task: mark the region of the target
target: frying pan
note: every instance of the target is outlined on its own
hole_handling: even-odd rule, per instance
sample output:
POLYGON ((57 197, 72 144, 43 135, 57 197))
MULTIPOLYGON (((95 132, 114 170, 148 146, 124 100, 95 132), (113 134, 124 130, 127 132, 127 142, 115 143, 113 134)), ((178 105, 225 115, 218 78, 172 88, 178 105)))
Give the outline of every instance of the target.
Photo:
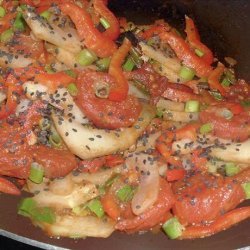
MULTIPOLYGON (((250 72, 248 67, 250 64, 250 52, 249 48, 250 40, 250 2, 247 0, 171 0, 164 1, 158 0, 146 0, 142 1, 134 0, 113 0, 109 3, 111 8, 118 16, 125 16, 130 20, 140 24, 150 23, 154 20, 163 18, 176 27, 183 30, 184 26, 184 15, 187 14, 193 18, 197 24, 203 41, 215 52, 216 57, 223 61, 224 56, 229 56, 235 58, 238 62, 237 69, 238 77, 250 80, 250 72)), ((103 239, 89 238, 84 240, 62 239, 52 239, 46 236, 40 229, 36 228, 25 218, 17 215, 17 204, 21 197, 16 197, 0 194, 0 235, 5 236, 0 238, 0 249, 14 249, 16 246, 19 250, 21 246, 17 241, 20 241, 30 245, 46 249, 79 249, 94 250, 98 249, 107 250, 125 250, 179 249, 235 249, 250 246, 250 221, 245 221, 234 227, 226 231, 217 234, 211 237, 203 239, 176 241, 168 240, 164 233, 152 234, 152 233, 128 235, 121 233, 114 233, 109 239, 103 239)), ((250 205, 248 201, 242 205, 250 205)), ((21 249, 28 249, 26 245, 21 249)))

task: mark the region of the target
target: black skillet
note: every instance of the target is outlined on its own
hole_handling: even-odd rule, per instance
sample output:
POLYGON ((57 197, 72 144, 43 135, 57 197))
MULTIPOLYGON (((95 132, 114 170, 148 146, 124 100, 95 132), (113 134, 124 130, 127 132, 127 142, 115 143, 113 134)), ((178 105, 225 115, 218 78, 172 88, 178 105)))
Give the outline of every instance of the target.
MULTIPOLYGON (((250 52, 249 48, 250 42, 250 0, 169 0, 165 1, 157 0, 110 0, 110 8, 117 14, 121 16, 125 16, 130 20, 134 21, 141 24, 149 23, 156 19, 162 18, 166 19, 169 23, 183 30, 184 24, 184 15, 187 14, 194 18, 201 34, 202 40, 215 52, 217 57, 223 61, 224 56, 230 56, 235 58, 238 62, 237 71, 239 77, 250 80, 250 52)), ((95 250, 99 249, 104 250, 151 250, 155 249, 159 250, 172 249, 235 249, 250 246, 250 221, 245 221, 234 227, 209 238, 185 241, 170 241, 162 232, 155 235, 151 233, 147 233, 142 235, 128 235, 121 233, 114 233, 109 239, 101 239, 89 238, 85 240, 61 239, 52 239, 47 237, 40 229, 36 228, 25 218, 17 215, 16 209, 19 198, 0 194, 0 235, 6 236, 0 238, 0 249, 27 249, 28 245, 21 245, 16 241, 20 241, 33 246, 49 249, 78 249, 95 250)))

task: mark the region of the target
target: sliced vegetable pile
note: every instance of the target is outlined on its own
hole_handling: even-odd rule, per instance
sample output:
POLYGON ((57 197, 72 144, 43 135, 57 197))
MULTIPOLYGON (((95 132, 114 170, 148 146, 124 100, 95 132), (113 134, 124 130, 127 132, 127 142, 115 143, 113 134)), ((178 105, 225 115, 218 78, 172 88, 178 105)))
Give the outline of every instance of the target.
POLYGON ((216 59, 210 49, 201 41, 197 28, 190 17, 186 17, 185 36, 161 19, 149 26, 137 26, 123 18, 118 18, 108 9, 106 0, 82 0, 38 1, 32 0, 10 1, 1 1, 0 12, 0 64, 1 68, 0 101, 0 192, 20 196, 20 189, 30 192, 30 197, 19 201, 18 214, 25 216, 52 237, 109 237, 113 231, 135 232, 162 229, 170 239, 191 239, 209 236, 226 229, 250 217, 250 206, 236 207, 250 197, 250 87, 244 80, 236 78, 231 60, 224 64, 216 59))

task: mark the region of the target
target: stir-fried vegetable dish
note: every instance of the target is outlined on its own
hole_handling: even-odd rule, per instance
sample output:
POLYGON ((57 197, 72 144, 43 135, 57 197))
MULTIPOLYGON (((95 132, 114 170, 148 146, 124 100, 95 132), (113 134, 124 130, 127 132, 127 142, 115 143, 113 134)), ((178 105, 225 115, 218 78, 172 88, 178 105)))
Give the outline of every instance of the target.
POLYGON ((237 79, 234 70, 235 60, 228 58, 223 64, 202 41, 193 20, 185 16, 186 27, 184 31, 179 31, 161 19, 150 25, 136 25, 123 18, 118 18, 109 10, 106 0, 30 0, 12 1, 2 0, 0 8, 0 148, 0 192, 19 196, 22 190, 30 193, 30 198, 21 199, 17 213, 27 217, 50 236, 78 238, 91 237, 108 237, 116 230, 129 233, 162 230, 171 239, 190 239, 206 237, 226 229, 250 217, 250 207, 238 205, 250 197, 250 87, 243 79, 237 79))

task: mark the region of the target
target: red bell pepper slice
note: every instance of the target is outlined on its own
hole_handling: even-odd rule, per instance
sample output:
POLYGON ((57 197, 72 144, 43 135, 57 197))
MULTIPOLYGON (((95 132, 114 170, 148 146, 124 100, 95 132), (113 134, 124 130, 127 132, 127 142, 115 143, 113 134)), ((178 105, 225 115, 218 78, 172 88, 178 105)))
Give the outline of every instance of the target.
POLYGON ((221 77, 224 72, 225 68, 226 67, 222 64, 218 64, 217 68, 214 69, 211 73, 208 78, 208 83, 210 87, 211 88, 217 90, 224 96, 226 93, 226 92, 225 88, 221 85, 220 80, 221 77))
POLYGON ((195 226, 191 226, 187 227, 183 233, 180 238, 183 239, 188 239, 201 238, 209 236, 219 232, 225 230, 238 223, 250 217, 250 206, 246 207, 242 207, 237 209, 235 209, 227 213, 220 217, 209 225, 195 226))
POLYGON ((211 50, 204 44, 200 41, 200 37, 197 29, 192 19, 187 16, 185 17, 186 23, 186 27, 185 31, 187 35, 187 38, 188 42, 193 49, 197 49, 203 52, 204 54, 201 58, 203 61, 210 65, 213 61, 213 54, 211 50))
POLYGON ((167 181, 172 182, 170 181, 175 181, 182 180, 185 176, 186 171, 183 169, 171 169, 173 170, 168 170, 166 174, 167 180, 167 181))
POLYGON ((81 8, 75 4, 71 3, 68 3, 64 4, 60 4, 59 6, 63 13, 66 15, 70 16, 76 27, 79 37, 83 40, 86 47, 93 51, 96 55, 103 58, 103 57, 107 57, 111 56, 115 52, 117 48, 115 43, 96 29, 90 15, 89 14, 86 9, 81 8))
POLYGON ((111 26, 102 33, 102 34, 111 39, 112 40, 116 40, 120 33, 120 29, 119 22, 115 15, 110 11, 106 5, 107 5, 107 1, 101 0, 94 0, 93 3, 94 8, 97 13, 104 18, 105 18, 110 25, 111 26))
POLYGON ((0 178, 0 192, 1 192, 14 195, 20 195, 21 193, 19 189, 11 182, 1 177, 0 178))
POLYGON ((212 70, 212 67, 205 62, 194 53, 190 48, 183 38, 173 32, 169 31, 171 32, 166 32, 158 34, 163 41, 167 42, 174 51, 179 59, 183 61, 183 64, 195 70, 197 76, 202 77, 208 77, 212 70))
POLYGON ((116 87, 110 89, 109 97, 109 100, 114 101, 121 101, 126 99, 127 98, 129 86, 127 81, 125 75, 123 74, 122 67, 123 62, 131 48, 131 42, 127 39, 125 39, 122 44, 112 57, 111 60, 109 68, 109 74, 115 78, 116 82, 116 87))

